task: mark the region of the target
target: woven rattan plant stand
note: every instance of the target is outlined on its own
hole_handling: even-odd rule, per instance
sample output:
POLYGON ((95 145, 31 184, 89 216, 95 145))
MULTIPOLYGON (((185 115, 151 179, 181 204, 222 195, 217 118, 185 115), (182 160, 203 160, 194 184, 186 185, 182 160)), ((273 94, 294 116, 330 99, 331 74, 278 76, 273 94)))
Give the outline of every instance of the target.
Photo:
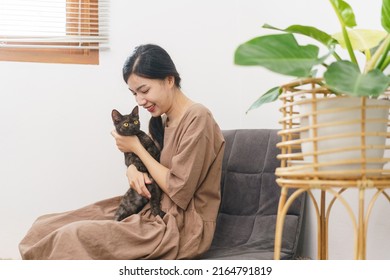
POLYGON ((386 99, 388 93, 378 99, 357 98, 347 99, 350 107, 335 106, 350 97, 336 96, 322 85, 322 80, 312 78, 298 80, 283 86, 283 91, 280 98, 282 102, 280 110, 282 114, 280 135, 282 140, 278 145, 281 151, 278 157, 281 161, 281 166, 276 170, 277 182, 281 188, 275 236, 275 259, 280 259, 280 254, 284 222, 288 208, 301 193, 306 192, 313 204, 317 218, 317 236, 318 246, 317 255, 318 259, 328 259, 328 221, 334 203, 338 201, 344 206, 352 222, 354 233, 354 259, 366 259, 366 247, 367 229, 370 215, 378 197, 384 195, 390 203, 390 195, 386 192, 390 187, 390 171, 387 164, 390 160, 387 153, 390 147, 386 142, 390 135, 387 131, 389 114, 390 102, 382 99, 386 99), (353 208, 343 196, 344 192, 353 189, 358 191, 358 207, 353 208), (373 124, 383 128, 383 132, 368 127, 373 124), (325 143, 330 141, 336 143, 336 147, 328 147, 325 143), (323 105, 331 99, 333 103, 330 108, 323 105), (343 116, 352 111, 352 118, 343 116), (344 154, 344 159, 335 157, 344 154), (355 132, 348 131, 355 126, 355 132), (336 120, 328 119, 336 115, 336 120), (367 198, 368 189, 372 190, 367 198))

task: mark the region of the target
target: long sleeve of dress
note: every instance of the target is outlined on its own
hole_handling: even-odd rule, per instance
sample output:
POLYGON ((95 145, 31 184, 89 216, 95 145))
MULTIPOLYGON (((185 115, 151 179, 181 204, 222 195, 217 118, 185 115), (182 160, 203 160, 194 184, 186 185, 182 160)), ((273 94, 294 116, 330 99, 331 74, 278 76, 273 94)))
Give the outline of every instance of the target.
MULTIPOLYGON (((213 163, 220 154, 224 141, 219 134, 219 130, 210 112, 203 106, 196 104, 188 112, 183 118, 179 125, 171 130, 170 128, 166 128, 166 134, 164 147, 161 158, 161 162, 170 169, 167 177, 168 195, 180 208, 184 210, 188 207, 188 203, 193 199, 195 194, 200 194, 204 193, 201 188, 205 185, 210 185, 211 181, 210 174, 210 170, 214 167, 213 163), (208 182, 204 184, 206 177, 208 182)), ((218 187, 218 180, 214 190, 215 194, 219 194, 218 187)), ((203 199, 201 194, 200 199, 203 199)))
POLYGON ((207 128, 207 120, 203 117, 196 117, 182 137, 176 153, 172 156, 171 169, 167 177, 169 195, 174 202, 181 208, 185 210, 193 196, 199 183, 203 181, 212 162, 216 158, 216 153, 210 145, 210 137, 207 128))

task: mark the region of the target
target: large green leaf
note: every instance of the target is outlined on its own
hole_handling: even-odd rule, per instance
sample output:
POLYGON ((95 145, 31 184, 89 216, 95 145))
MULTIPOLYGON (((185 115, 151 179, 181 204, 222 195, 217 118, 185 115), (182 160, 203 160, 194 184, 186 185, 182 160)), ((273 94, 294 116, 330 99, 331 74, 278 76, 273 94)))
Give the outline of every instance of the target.
POLYGON ((354 13, 350 5, 346 2, 342 0, 330 0, 331 3, 339 19, 342 23, 344 25, 352 28, 356 26, 356 22, 354 13))
POLYGON ((239 65, 254 66, 262 66, 274 72, 281 74, 298 77, 302 77, 309 76, 314 65, 321 63, 321 59, 318 59, 319 48, 314 45, 299 45, 292 34, 280 34, 276 35, 268 35, 255 38, 240 45, 235 52, 234 62, 239 65))
POLYGON ((264 24, 263 27, 264 28, 282 31, 292 33, 304 35, 312 38, 318 41, 328 47, 329 47, 337 43, 337 41, 330 35, 325 32, 318 29, 314 27, 310 26, 296 25, 292 25, 284 29, 277 28, 268 24, 264 24))
POLYGON ((386 31, 390 33, 390 0, 383 0, 382 5, 382 12, 381 21, 382 25, 386 31))
POLYGON ((337 61, 330 65, 324 75, 325 82, 329 88, 335 91, 335 92, 354 96, 369 96, 376 97, 383 93, 388 87, 390 83, 390 78, 377 69, 375 69, 365 74, 360 73, 358 66, 350 61, 337 61))
POLYGON ((277 100, 281 92, 281 91, 280 87, 275 87, 273 88, 272 88, 265 93, 253 103, 247 111, 247 113, 251 110, 255 109, 266 103, 269 103, 274 101, 277 100))
MULTIPOLYGON (((380 30, 375 30, 355 29, 351 29, 347 31, 351 42, 352 48, 355 50, 363 51, 368 50, 375 47, 379 45, 379 43, 387 36, 387 32, 380 30)), ((346 44, 342 32, 333 35, 333 38, 335 38, 343 48, 346 48, 346 44)))

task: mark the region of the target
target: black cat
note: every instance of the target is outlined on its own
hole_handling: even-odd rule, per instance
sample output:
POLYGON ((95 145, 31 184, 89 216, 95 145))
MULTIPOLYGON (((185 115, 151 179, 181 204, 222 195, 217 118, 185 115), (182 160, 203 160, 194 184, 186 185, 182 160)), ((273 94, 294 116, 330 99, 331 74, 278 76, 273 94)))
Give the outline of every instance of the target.
MULTIPOLYGON (((140 130, 140 126, 138 110, 138 106, 135 106, 131 114, 125 115, 121 115, 115 108, 112 112, 112 119, 117 132, 121 135, 128 136, 132 136, 134 135, 138 137, 141 143, 150 154, 159 162, 160 152, 152 139, 144 132, 140 130)), ((131 188, 130 187, 123 197, 117 210, 115 216, 115 220, 120 221, 127 217, 140 211, 148 202, 147 198, 143 197, 131 188)), ((151 195, 150 203, 151 205, 151 211, 153 215, 162 217, 166 214, 160 209, 160 202, 162 191, 154 180, 151 179, 153 183, 146 185, 151 195)), ((126 166, 130 166, 132 164, 141 172, 146 172, 150 176, 144 164, 136 154, 131 152, 129 153, 124 153, 126 166)))

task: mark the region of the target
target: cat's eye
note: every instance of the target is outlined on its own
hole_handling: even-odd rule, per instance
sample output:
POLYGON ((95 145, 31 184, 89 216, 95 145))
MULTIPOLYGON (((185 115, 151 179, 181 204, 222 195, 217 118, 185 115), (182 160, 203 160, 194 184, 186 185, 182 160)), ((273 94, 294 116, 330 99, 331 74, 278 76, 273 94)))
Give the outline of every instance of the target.
POLYGON ((124 123, 123 124, 124 127, 128 127, 129 125, 130 124, 126 122, 124 123))
POLYGON ((140 122, 138 120, 134 120, 134 124, 136 125, 140 122))

